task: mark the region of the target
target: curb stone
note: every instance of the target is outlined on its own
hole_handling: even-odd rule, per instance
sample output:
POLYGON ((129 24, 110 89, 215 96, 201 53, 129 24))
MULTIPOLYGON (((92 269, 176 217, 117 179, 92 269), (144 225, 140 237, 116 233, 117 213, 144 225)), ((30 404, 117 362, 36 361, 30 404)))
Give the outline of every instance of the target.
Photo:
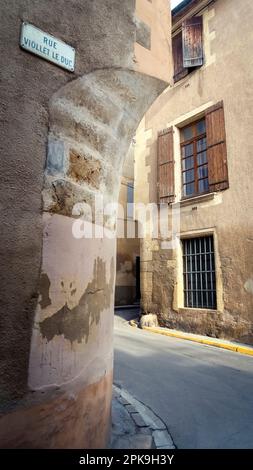
MULTIPOLYGON (((246 355, 253 356, 253 347, 248 346, 218 339, 214 338, 214 339, 211 338, 193 334, 181 332, 176 330, 172 330, 164 328, 158 327, 150 327, 144 326, 140 329, 153 333, 185 340, 194 342, 227 350, 238 353, 246 355)), ((132 327, 138 327, 138 323, 137 320, 130 320, 129 323, 132 327)))
POLYGON ((138 326, 138 320, 137 319, 135 320, 130 320, 129 323, 131 326, 137 328, 138 326))
POLYGON ((152 410, 137 400, 125 390, 114 385, 113 388, 113 408, 118 407, 117 413, 120 413, 120 420, 124 419, 124 429, 117 428, 117 423, 112 422, 112 436, 110 448, 147 449, 175 449, 175 446, 165 424, 158 416, 154 414, 152 410))

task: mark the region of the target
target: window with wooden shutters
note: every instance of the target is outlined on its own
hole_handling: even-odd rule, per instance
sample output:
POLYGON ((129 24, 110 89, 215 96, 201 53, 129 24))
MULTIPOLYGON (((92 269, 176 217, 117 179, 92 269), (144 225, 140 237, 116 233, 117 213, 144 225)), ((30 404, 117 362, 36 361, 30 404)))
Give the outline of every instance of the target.
POLYGON ((213 106, 206 111, 206 126, 208 170, 209 186, 211 191, 218 191, 226 189, 229 187, 228 175, 227 158, 226 142, 225 123, 223 102, 220 102, 213 106))
POLYGON ((165 130, 158 133, 158 189, 159 199, 161 203, 169 203, 173 202, 175 198, 174 189, 174 163, 173 140, 173 127, 165 130))
POLYGON ((174 68, 174 81, 176 82, 180 80, 188 74, 195 68, 203 65, 203 32, 202 34, 203 26, 203 21, 202 16, 198 16, 185 20, 182 24, 182 31, 174 36, 172 39, 172 44, 174 68))
POLYGON ((202 35, 202 16, 197 16, 190 19, 185 20, 182 25, 182 33, 183 55, 183 66, 186 68, 191 67, 197 67, 203 65, 203 58, 202 35))
POLYGON ((182 192, 183 198, 187 198, 206 193, 224 190, 229 187, 228 176, 226 142, 223 102, 219 103, 206 110, 205 116, 197 121, 192 123, 181 129, 181 151, 182 173, 182 192))

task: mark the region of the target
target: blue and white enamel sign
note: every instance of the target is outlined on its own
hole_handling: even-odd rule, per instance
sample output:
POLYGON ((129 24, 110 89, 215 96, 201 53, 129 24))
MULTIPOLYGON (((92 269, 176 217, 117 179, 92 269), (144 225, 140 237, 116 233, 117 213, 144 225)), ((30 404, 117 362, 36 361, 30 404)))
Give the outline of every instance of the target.
POLYGON ((75 49, 71 46, 45 32, 34 26, 28 23, 24 22, 22 25, 20 41, 20 46, 24 49, 45 59, 59 66, 72 72, 74 72, 75 64, 75 49))

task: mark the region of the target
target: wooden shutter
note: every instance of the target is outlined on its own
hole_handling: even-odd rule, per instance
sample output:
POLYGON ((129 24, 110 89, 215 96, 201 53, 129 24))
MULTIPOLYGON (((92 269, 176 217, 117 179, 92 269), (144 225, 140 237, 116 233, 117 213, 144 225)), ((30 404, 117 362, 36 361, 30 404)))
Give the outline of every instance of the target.
POLYGON ((175 82, 179 81, 180 80, 188 74, 188 69, 184 67, 183 62, 182 40, 182 33, 179 34, 172 38, 172 48, 173 56, 174 70, 174 74, 173 78, 175 82))
POLYGON ((229 187, 228 176, 226 143, 225 124, 223 102, 220 102, 206 110, 206 126, 207 148, 208 170, 209 187, 211 191, 218 191, 226 189, 229 187))
POLYGON ((203 65, 203 55, 202 32, 202 22, 203 24, 202 16, 198 16, 190 18, 184 21, 182 25, 183 54, 183 67, 195 67, 203 65))
POLYGON ((173 202, 175 198, 174 189, 174 163, 173 140, 173 129, 172 127, 158 133, 158 190, 159 198, 161 203, 169 203, 173 202))

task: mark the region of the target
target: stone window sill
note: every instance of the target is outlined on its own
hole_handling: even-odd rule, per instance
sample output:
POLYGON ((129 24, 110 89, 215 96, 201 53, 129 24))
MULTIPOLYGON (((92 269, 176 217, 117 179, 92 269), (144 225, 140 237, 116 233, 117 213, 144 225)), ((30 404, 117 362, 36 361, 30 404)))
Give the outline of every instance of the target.
POLYGON ((190 198, 182 199, 180 201, 180 206, 183 207, 190 205, 197 204, 202 203, 200 202, 205 202, 213 200, 216 194, 215 192, 210 192, 212 193, 208 193, 196 196, 190 198))
POLYGON ((200 308, 194 307, 193 308, 189 307, 180 307, 178 311, 183 314, 186 313, 196 312, 197 313, 218 314, 220 313, 219 310, 215 309, 200 308))

